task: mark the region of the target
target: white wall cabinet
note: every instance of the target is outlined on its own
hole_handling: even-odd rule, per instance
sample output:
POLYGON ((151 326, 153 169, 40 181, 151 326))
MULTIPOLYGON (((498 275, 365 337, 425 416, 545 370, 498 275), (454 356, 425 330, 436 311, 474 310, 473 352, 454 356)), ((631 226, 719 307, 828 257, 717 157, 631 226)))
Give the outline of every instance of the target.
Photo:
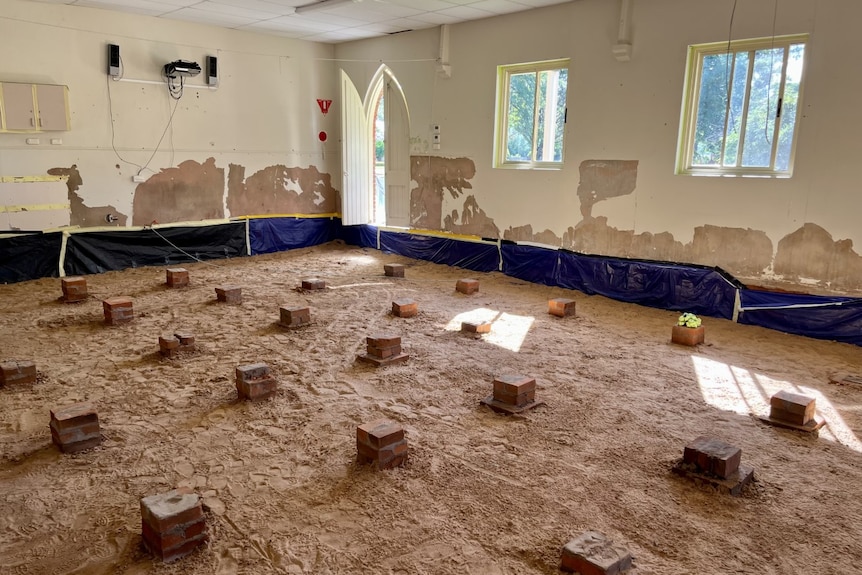
POLYGON ((60 85, 13 83, 0 83, 0 132, 23 132, 66 131, 70 130, 70 121, 68 101, 68 87, 60 85))

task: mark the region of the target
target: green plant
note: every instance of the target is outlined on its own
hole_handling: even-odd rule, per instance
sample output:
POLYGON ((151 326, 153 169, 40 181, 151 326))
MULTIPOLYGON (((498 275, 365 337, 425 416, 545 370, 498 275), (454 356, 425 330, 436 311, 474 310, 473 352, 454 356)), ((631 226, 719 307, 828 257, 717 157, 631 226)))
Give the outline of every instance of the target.
POLYGON ((693 313, 686 312, 681 315, 678 320, 678 325, 683 326, 690 328, 696 328, 701 326, 702 320, 693 313))

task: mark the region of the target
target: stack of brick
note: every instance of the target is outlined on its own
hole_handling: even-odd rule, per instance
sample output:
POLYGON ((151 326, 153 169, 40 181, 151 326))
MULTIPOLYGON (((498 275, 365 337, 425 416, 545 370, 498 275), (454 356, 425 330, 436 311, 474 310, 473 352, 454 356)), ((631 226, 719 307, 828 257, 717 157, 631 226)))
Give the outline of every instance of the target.
POLYGON ((744 487, 753 477, 754 469, 741 463, 741 449, 715 438, 706 436, 700 436, 684 447, 683 458, 674 465, 673 472, 697 481, 704 481, 732 495, 739 495, 744 487))
POLYGON ((322 290, 326 288, 326 283, 324 280, 317 278, 310 278, 302 280, 301 284, 301 288, 304 290, 314 291, 315 290, 322 290))
POLYGON ((86 279, 78 276, 66 277, 61 280, 61 284, 63 295, 63 301, 67 303, 74 303, 86 300, 88 297, 88 293, 86 279))
POLYGON ((232 286, 221 286, 214 288, 217 296, 217 301, 221 303, 234 304, 242 304, 242 291, 240 286, 232 286))
POLYGON ((366 354, 357 355, 358 360, 378 366, 382 366, 407 360, 410 356, 402 351, 401 342, 401 337, 389 334, 376 334, 378 335, 366 337, 366 354))
POLYGON ((588 531, 569 542, 563 547, 560 567, 563 571, 574 572, 584 575, 616 575, 624 572, 632 568, 632 555, 623 547, 616 544, 602 533, 594 531, 588 531))
POLYGON ((181 352, 190 352, 195 351, 195 335, 188 333, 178 333, 171 336, 159 336, 159 346, 161 355, 169 358, 173 358, 181 352))
POLYGON ((36 382, 37 378, 37 370, 34 362, 21 360, 12 360, 0 363, 0 385, 21 384, 31 384, 36 382))
POLYGON ((91 404, 87 403, 78 403, 50 411, 50 428, 53 442, 65 453, 76 453, 99 445, 102 441, 98 416, 91 404))
POLYGON ((280 320, 279 325, 290 328, 304 327, 310 324, 310 309, 307 307, 294 307, 290 308, 282 307, 280 310, 280 320))
POLYGON ((555 316, 560 317, 574 316, 576 312, 576 304, 575 300, 560 298, 549 299, 548 309, 548 313, 555 316))
POLYGON ((266 399, 274 395, 277 390, 277 382, 271 374, 268 366, 264 363, 256 363, 243 366, 238 366, 235 371, 237 392, 240 398, 255 401, 266 399))
POLYGON ((479 291, 479 281, 475 279, 461 279, 456 282, 456 291, 468 295, 470 295, 479 291))
POLYGON ((112 297, 103 301, 104 320, 106 324, 113 325, 128 322, 134 319, 133 304, 131 298, 125 297, 112 297))
POLYGON ((385 276, 392 277, 397 277, 401 278, 405 277, 405 266, 402 264, 384 264, 384 270, 385 276))
POLYGON ((406 299, 399 299, 392 302, 392 314, 397 317, 404 318, 408 318, 416 316, 418 313, 418 304, 413 300, 404 298, 406 299))
POLYGON ((402 426, 395 422, 383 419, 357 426, 357 459, 360 464, 370 463, 378 470, 392 468, 403 465, 407 459, 408 447, 402 426))
POLYGON ((816 403, 816 398, 781 390, 770 398, 770 417, 763 419, 768 423, 782 427, 808 432, 814 432, 824 425, 826 421, 819 421, 815 419, 816 403))
POLYGON ((536 387, 536 379, 521 375, 502 375, 495 377, 493 383, 493 394, 480 402, 500 413, 519 413, 540 405, 535 399, 536 387))
POLYGON ((166 271, 166 283, 168 287, 174 288, 185 287, 189 285, 189 272, 184 268, 168 268, 166 271))
POLYGON ((144 545, 154 555, 165 562, 171 562, 191 553, 197 547, 207 540, 207 530, 202 505, 198 495, 186 489, 179 489, 147 497, 141 499, 142 533, 144 545))

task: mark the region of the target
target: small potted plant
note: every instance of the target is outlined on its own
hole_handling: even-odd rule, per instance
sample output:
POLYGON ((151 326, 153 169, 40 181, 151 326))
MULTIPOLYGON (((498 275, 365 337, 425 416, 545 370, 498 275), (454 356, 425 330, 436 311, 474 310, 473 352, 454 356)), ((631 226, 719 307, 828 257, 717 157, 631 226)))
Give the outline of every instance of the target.
POLYGON ((693 313, 685 312, 678 319, 677 325, 674 326, 672 332, 672 343, 690 346, 695 346, 704 342, 704 335, 705 331, 702 325, 702 320, 693 313))

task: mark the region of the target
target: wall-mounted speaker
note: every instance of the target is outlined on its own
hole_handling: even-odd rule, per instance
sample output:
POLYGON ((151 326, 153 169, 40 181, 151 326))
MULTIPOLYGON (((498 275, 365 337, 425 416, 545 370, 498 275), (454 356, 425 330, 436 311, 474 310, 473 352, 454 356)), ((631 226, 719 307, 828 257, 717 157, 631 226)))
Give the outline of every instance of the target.
POLYGON ((211 86, 218 86, 218 69, 217 58, 214 56, 207 56, 206 61, 206 66, 207 84, 211 86))
POLYGON ((120 50, 118 45, 112 44, 108 44, 108 75, 115 78, 120 77, 120 50))

